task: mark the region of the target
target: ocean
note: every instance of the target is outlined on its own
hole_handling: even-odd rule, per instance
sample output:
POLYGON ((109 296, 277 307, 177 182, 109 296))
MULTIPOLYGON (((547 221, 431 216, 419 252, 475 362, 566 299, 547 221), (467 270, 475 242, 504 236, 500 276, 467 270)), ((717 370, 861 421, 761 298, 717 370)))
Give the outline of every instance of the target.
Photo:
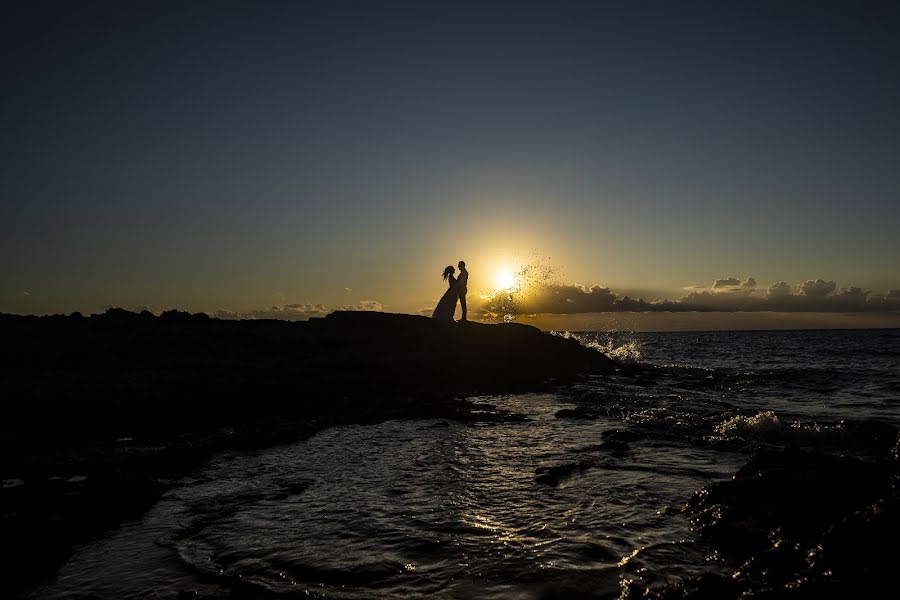
POLYGON ((600 598, 616 598, 624 578, 651 585, 702 572, 728 573, 735 567, 699 538, 679 509, 696 490, 715 481, 730 478, 757 447, 791 445, 844 454, 865 454, 864 431, 881 423, 900 427, 900 330, 676 333, 565 333, 626 363, 642 366, 641 374, 590 376, 552 392, 478 398, 479 402, 524 416, 517 421, 477 424, 430 420, 330 427, 303 441, 256 451, 222 453, 189 476, 174 482, 160 501, 143 516, 77 548, 54 582, 28 592, 32 598, 154 598, 274 593, 297 597, 368 598, 431 596, 458 598, 535 598, 569 590, 600 598))

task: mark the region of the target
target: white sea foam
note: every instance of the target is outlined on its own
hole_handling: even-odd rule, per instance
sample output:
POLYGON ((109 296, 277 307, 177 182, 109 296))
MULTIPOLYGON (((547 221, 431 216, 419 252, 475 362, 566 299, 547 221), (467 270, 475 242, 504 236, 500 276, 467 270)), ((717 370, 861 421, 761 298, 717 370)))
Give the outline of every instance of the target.
POLYGON ((642 356, 639 344, 635 339, 628 340, 623 343, 618 343, 611 339, 601 340, 592 336, 581 335, 566 331, 561 332, 557 331, 551 331, 550 333, 566 339, 574 339, 583 345, 598 351, 614 359, 624 362, 639 362, 642 356))
POLYGON ((816 447, 842 447, 852 443, 852 435, 842 424, 832 425, 822 425, 815 423, 802 423, 798 421, 791 423, 784 422, 772 411, 764 411, 752 416, 737 416, 730 418, 719 424, 716 428, 720 440, 738 438, 749 442, 788 443, 816 447))

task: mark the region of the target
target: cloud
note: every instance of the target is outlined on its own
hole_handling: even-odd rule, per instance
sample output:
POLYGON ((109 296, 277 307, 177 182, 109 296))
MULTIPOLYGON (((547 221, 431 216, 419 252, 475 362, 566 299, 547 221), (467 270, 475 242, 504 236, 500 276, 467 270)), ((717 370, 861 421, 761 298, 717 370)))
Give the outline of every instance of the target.
POLYGON ((272 306, 268 308, 239 311, 233 311, 226 309, 219 309, 210 316, 222 319, 248 319, 252 320, 269 319, 292 321, 301 321, 316 317, 323 317, 336 310, 369 311, 383 312, 383 305, 377 300, 360 300, 357 304, 329 307, 323 304, 296 303, 272 306))
POLYGON ((586 287, 578 284, 565 284, 550 283, 532 286, 525 292, 517 292, 501 291, 488 298, 472 304, 486 316, 497 317, 512 314, 533 314, 538 313, 569 314, 637 310, 645 310, 649 303, 642 300, 633 300, 627 296, 619 296, 607 287, 597 286, 586 287))
POLYGON ((802 295, 819 297, 828 295, 834 291, 836 286, 835 281, 825 281, 821 279, 817 279, 815 280, 808 280, 801 284, 800 285, 800 291, 802 295))
POLYGON ((771 284, 767 290, 767 296, 770 298, 777 298, 787 296, 791 294, 791 287, 789 283, 782 281, 771 284))
MULTIPOLYGON (((648 299, 624 295, 602 285, 587 286, 579 284, 539 280, 514 291, 504 290, 485 296, 469 293, 469 311, 483 318, 501 320, 523 315, 547 314, 568 315, 617 312, 824 312, 829 313, 900 312, 900 290, 892 289, 882 293, 874 293, 857 286, 838 287, 834 281, 811 279, 795 285, 781 280, 761 289, 755 278, 724 277, 714 280, 707 288, 697 287, 683 288, 690 291, 678 300, 662 299, 657 294, 648 299)), ((268 308, 238 311, 221 309, 210 315, 224 319, 270 319, 298 321, 324 316, 337 310, 364 311, 383 311, 384 307, 379 301, 370 299, 343 305, 333 305, 302 303, 276 305, 268 308)), ((417 311, 420 315, 431 316, 433 306, 417 311)))
POLYGON ((867 306, 868 297, 872 292, 855 287, 840 288, 831 298, 833 303, 842 310, 849 312, 859 310, 864 310, 867 306))
POLYGON ((873 295, 870 291, 854 286, 837 288, 835 282, 819 279, 806 281, 795 287, 782 280, 761 291, 755 278, 726 277, 714 280, 709 288, 685 288, 693 290, 678 300, 657 300, 651 301, 619 295, 606 287, 552 283, 533 286, 520 292, 497 292, 472 304, 484 317, 495 318, 544 313, 553 314, 578 314, 602 312, 757 312, 763 311, 782 312, 861 312, 900 310, 900 290, 891 290, 885 295, 873 295))
POLYGON ((870 294, 866 299, 866 304, 869 309, 874 310, 900 310, 900 290, 892 289, 885 294, 870 294))
POLYGON ((547 312, 557 313, 574 312, 599 312, 612 309, 617 296, 609 288, 598 286, 593 286, 589 288, 576 284, 565 285, 561 284, 550 284, 539 287, 533 301, 549 309, 547 312))
POLYGON ((713 285, 713 289, 718 289, 738 287, 741 285, 741 281, 737 278, 731 277, 732 278, 720 279, 716 280, 713 285))
POLYGON ((383 312, 383 305, 379 302, 375 300, 362 300, 354 305, 345 305, 335 309, 336 310, 363 311, 383 312))
POLYGON ((249 319, 253 320, 270 319, 294 321, 301 320, 306 320, 312 317, 320 317, 332 312, 322 304, 286 304, 281 306, 275 305, 268 308, 239 311, 233 311, 226 309, 220 309, 211 316, 222 319, 249 319))
POLYGON ((732 294, 739 293, 746 294, 753 293, 757 286, 757 282, 752 276, 743 281, 736 277, 729 277, 715 280, 710 290, 716 293, 727 293, 732 294))

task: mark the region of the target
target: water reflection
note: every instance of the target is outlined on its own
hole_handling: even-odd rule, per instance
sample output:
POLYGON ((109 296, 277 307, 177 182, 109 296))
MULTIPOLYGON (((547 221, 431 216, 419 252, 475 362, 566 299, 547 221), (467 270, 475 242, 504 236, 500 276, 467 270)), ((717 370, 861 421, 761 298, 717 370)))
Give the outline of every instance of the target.
POLYGON ((181 487, 176 487, 141 521, 124 526, 117 534, 83 548, 64 569, 58 585, 40 591, 41 597, 81 592, 110 598, 145 597, 153 590, 210 592, 238 584, 286 594, 309 591, 335 597, 384 597, 414 595, 533 597, 548 589, 586 588, 608 597, 617 590, 622 558, 637 550, 692 538, 687 522, 664 509, 680 504, 712 474, 728 475, 737 464, 723 464, 688 447, 640 446, 613 458, 593 448, 612 421, 572 421, 553 418, 561 399, 551 395, 519 395, 490 401, 528 416, 531 421, 497 425, 473 425, 433 422, 389 422, 372 426, 351 426, 329 429, 306 441, 246 455, 221 455, 181 487), (542 466, 560 464, 593 453, 594 466, 552 488, 536 480, 535 471, 542 466))

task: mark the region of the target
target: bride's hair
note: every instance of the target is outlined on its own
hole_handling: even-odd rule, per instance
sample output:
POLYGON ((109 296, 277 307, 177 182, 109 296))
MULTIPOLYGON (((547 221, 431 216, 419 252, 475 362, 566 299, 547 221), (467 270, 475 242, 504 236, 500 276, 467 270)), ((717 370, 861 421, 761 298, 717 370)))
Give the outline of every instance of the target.
POLYGON ((444 269, 443 274, 443 279, 446 280, 448 279, 449 275, 451 275, 455 270, 453 266, 448 266, 444 269))

